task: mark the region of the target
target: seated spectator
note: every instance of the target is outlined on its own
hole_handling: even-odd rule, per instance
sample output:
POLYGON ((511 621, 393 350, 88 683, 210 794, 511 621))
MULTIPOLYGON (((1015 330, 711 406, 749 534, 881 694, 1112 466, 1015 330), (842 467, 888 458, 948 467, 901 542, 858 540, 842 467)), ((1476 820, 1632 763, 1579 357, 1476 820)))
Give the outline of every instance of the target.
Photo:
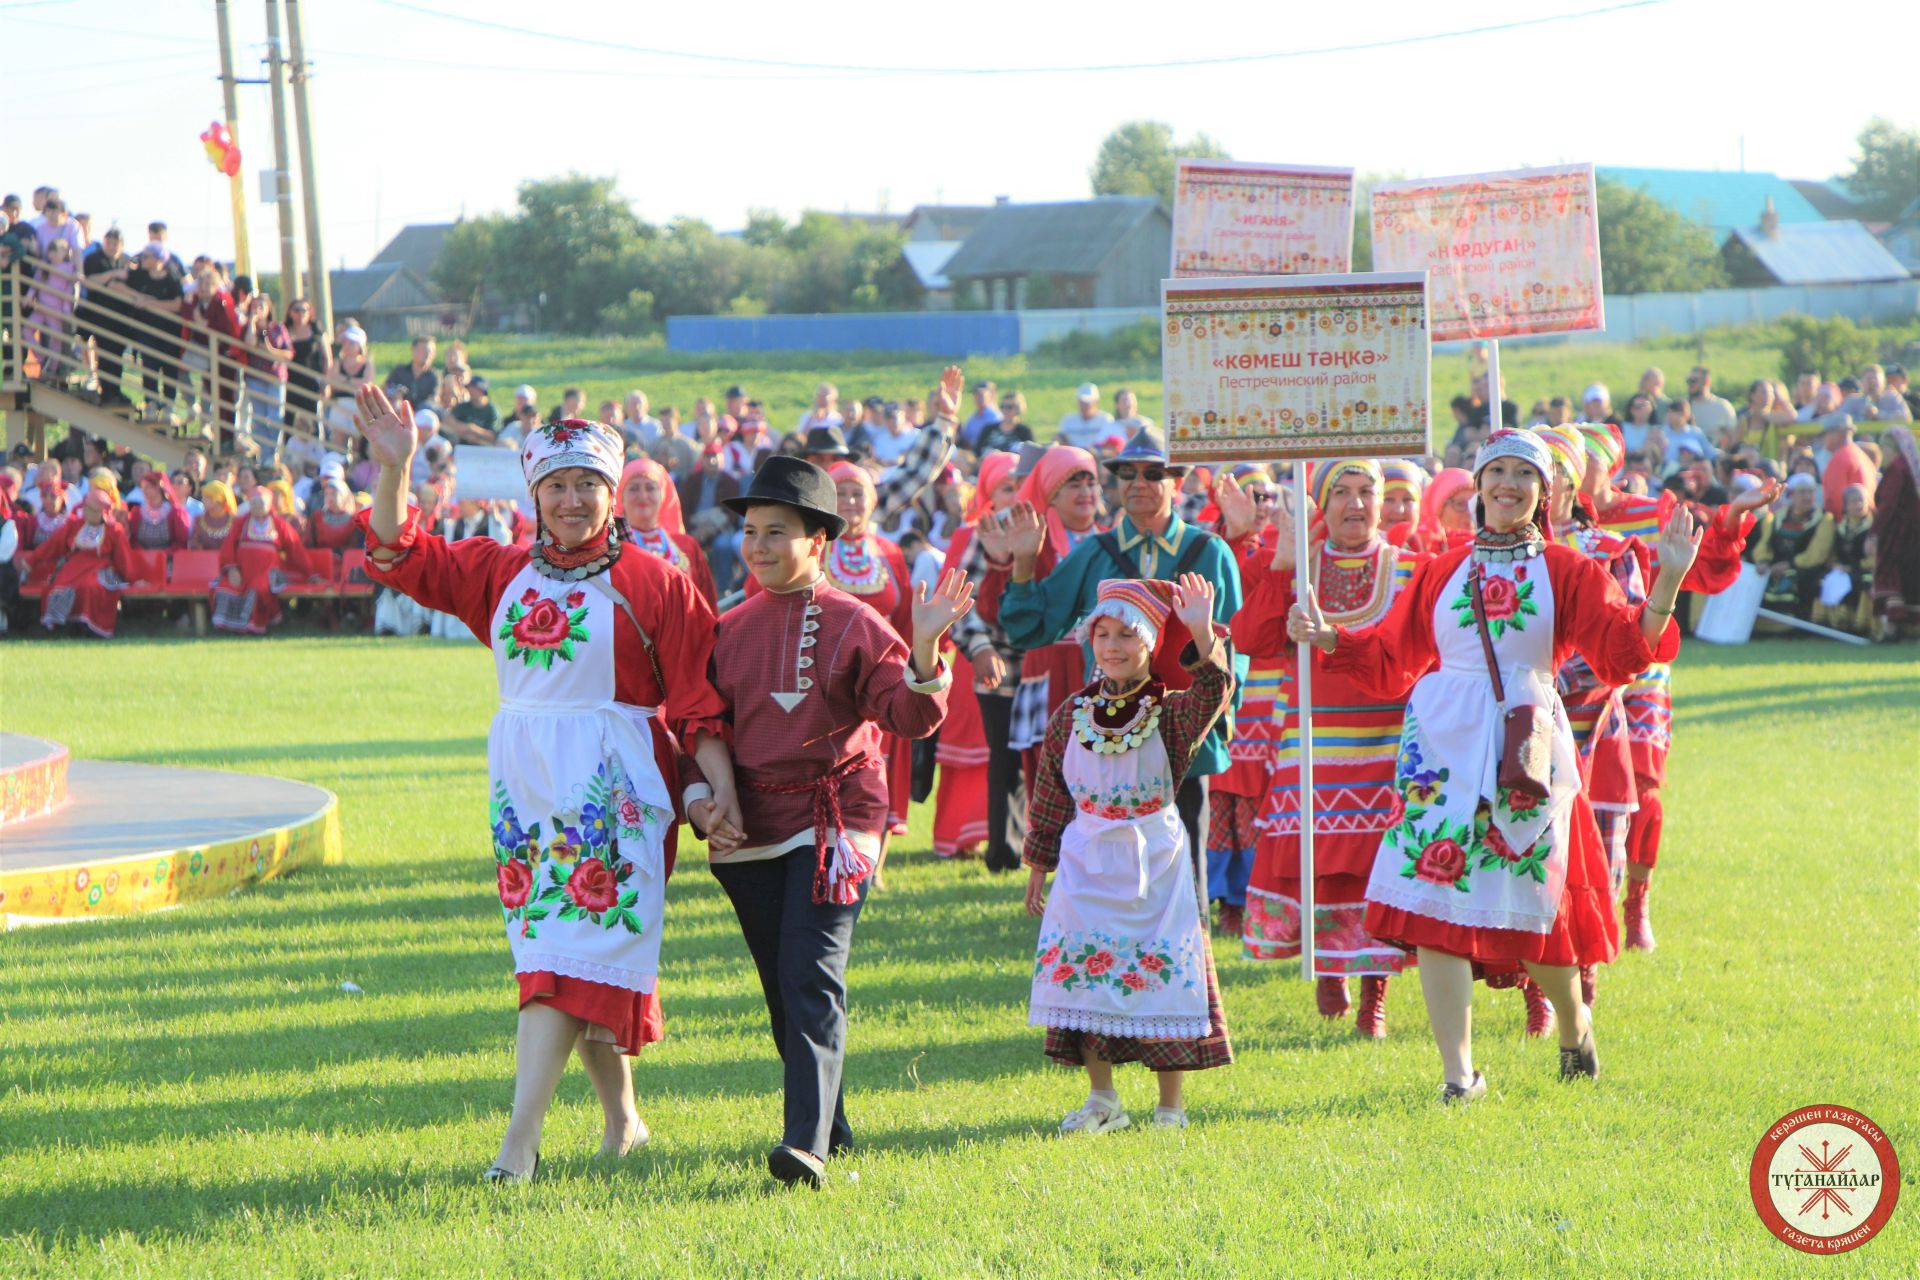
POLYGON ((400 399, 409 400, 417 410, 433 405, 439 388, 440 377, 434 367, 435 341, 431 336, 419 336, 412 341, 410 361, 391 370, 383 385, 390 398, 397 404, 400 399))
POLYGON ((564 389, 561 402, 548 417, 549 423, 570 419, 582 419, 586 415, 584 391, 576 386, 571 386, 564 389))
POLYGON ((1641 376, 1637 389, 1637 393, 1646 395, 1652 405, 1652 420, 1657 421, 1664 416, 1669 399, 1665 392, 1664 373, 1659 367, 1649 367, 1641 376))
POLYGON ((1035 438, 1031 429, 1022 421, 1027 407, 1023 394, 1017 391, 1007 391, 1000 396, 997 422, 983 431, 978 439, 978 452, 982 454, 999 451, 1017 452, 1022 443, 1032 443, 1035 438))
POLYGON ((1669 470, 1682 464, 1681 450, 1687 450, 1700 459, 1711 459, 1717 454, 1706 432, 1691 423, 1691 405, 1688 400, 1677 398, 1669 403, 1664 461, 1669 470))
POLYGON ((1820 485, 1810 476, 1795 473, 1786 484, 1786 509, 1774 516, 1761 538, 1752 561, 1768 578, 1763 599, 1768 607, 1809 620, 1822 578, 1833 555, 1834 518, 1822 510, 1820 485))
POLYGON ((1858 390, 1841 404, 1841 409, 1857 424, 1913 421, 1913 415, 1905 400, 1899 393, 1888 388, 1884 369, 1878 364, 1868 364, 1861 369, 1858 380, 1858 390))
POLYGON ((211 621, 216 629, 241 634, 262 635, 283 619, 279 599, 290 581, 320 582, 292 519, 275 511, 278 499, 291 504, 291 492, 280 493, 281 480, 255 488, 247 514, 237 519, 220 552, 222 575, 210 591, 211 621))
POLYGON ((1906 404, 1911 418, 1920 420, 1920 394, 1910 384, 1908 373, 1903 366, 1896 364, 1887 366, 1885 373, 1888 390, 1900 396, 1906 404))
POLYGON ((1818 371, 1801 371, 1796 377, 1790 396, 1790 404, 1796 413, 1797 421, 1808 421, 1807 410, 1812 404, 1822 381, 1818 371))
POLYGON ((1649 429, 1656 425, 1654 402, 1645 392, 1637 391, 1629 399, 1622 420, 1619 425, 1625 449, 1629 452, 1643 450, 1646 446, 1646 437, 1649 429))
POLYGON ((1124 437, 1129 438, 1136 432, 1156 425, 1152 419, 1141 414, 1138 409, 1138 399, 1135 392, 1128 388, 1121 388, 1114 393, 1114 425, 1124 437))
POLYGON ((1566 397, 1556 396, 1549 399, 1546 406, 1545 425, 1552 426, 1565 425, 1573 420, 1572 406, 1566 397))
POLYGON ((1114 419, 1099 408, 1099 391, 1095 384, 1088 382, 1080 385, 1076 393, 1077 409, 1062 418, 1057 431, 1058 442, 1095 451, 1118 435, 1124 443, 1125 436, 1115 427, 1114 419))
POLYGON ((496 444, 499 419, 497 408, 491 404, 488 380, 484 376, 472 375, 465 384, 466 397, 449 411, 449 418, 443 425, 450 435, 461 443, 476 444, 496 444))
POLYGON ((775 451, 774 442, 770 439, 763 417, 750 416, 736 424, 724 437, 723 465, 728 472, 743 481, 749 480, 764 459, 775 451))
POLYGON ((1849 485, 1843 493, 1843 510, 1834 527, 1833 548, 1828 577, 1836 570, 1845 574, 1848 586, 1845 596, 1838 603, 1826 604, 1826 594, 1831 588, 1823 581, 1821 598, 1815 602, 1813 620, 1820 624, 1859 635, 1871 636, 1873 631, 1872 584, 1874 564, 1871 546, 1872 512, 1870 491, 1861 485, 1849 485))
POLYGON ((975 409, 962 426, 957 442, 960 447, 976 453, 991 452, 980 445, 981 434, 987 429, 1000 423, 1001 415, 996 406, 997 386, 990 380, 983 380, 975 383, 972 389, 975 409))
POLYGON ((85 630, 100 638, 110 638, 116 629, 120 595, 135 581, 127 531, 113 515, 113 498, 104 489, 95 488, 86 495, 80 518, 63 522, 51 537, 26 555, 30 580, 42 584, 41 625, 50 631, 66 626, 85 630))
POLYGON ((193 523, 188 540, 188 550, 221 550, 237 522, 235 492, 226 481, 211 478, 201 486, 202 515, 193 523))
POLYGON ((1853 425, 1843 416, 1841 421, 1825 428, 1820 449, 1815 452, 1821 464, 1820 478, 1825 511, 1838 519, 1844 512, 1844 492, 1849 486, 1860 485, 1871 493, 1878 484, 1878 468, 1862 446, 1855 442, 1853 425))
POLYGON ((677 488, 688 531, 707 551, 717 590, 722 595, 732 590, 738 577, 740 536, 737 517, 721 503, 743 492, 739 481, 724 465, 724 444, 716 438, 706 441, 696 467, 677 488))
POLYGON ((616 434, 620 433, 621 417, 621 407, 618 401, 610 399, 601 400, 595 421, 607 427, 616 434))
POLYGON ((1735 415, 1732 405, 1722 397, 1713 394, 1711 369, 1701 364, 1690 370, 1687 379, 1689 418, 1694 425, 1709 441, 1731 426, 1735 415))
POLYGON ((812 403, 808 411, 802 415, 795 428, 795 434, 803 437, 812 429, 828 427, 838 428, 844 425, 845 419, 838 409, 839 390, 832 382, 822 382, 817 385, 812 403))
POLYGON ((1582 420, 1595 423, 1605 422, 1614 425, 1619 425, 1619 419, 1612 406, 1609 389, 1603 383, 1593 383, 1586 388, 1582 397, 1582 420))
POLYGON ((325 477, 318 486, 319 502, 311 505, 305 528, 305 543, 311 550, 337 552, 364 546, 364 537, 354 520, 356 509, 352 494, 342 476, 335 474, 325 477))
POLYGON ((662 424, 649 413, 649 401, 645 392, 635 388, 628 392, 625 398, 619 429, 629 448, 643 455, 661 438, 662 424))
POLYGON ((851 453, 843 434, 837 427, 824 426, 810 429, 803 438, 800 448, 801 455, 807 461, 827 470, 838 462, 847 460, 851 453))
POLYGON ((682 430, 677 409, 670 406, 660 410, 660 436, 648 455, 666 469, 675 484, 679 485, 691 475, 699 456, 699 449, 695 442, 682 430))
POLYGON ((138 479, 139 501, 128 522, 128 531, 134 546, 144 550, 176 551, 188 549, 191 530, 191 519, 171 481, 164 472, 150 469, 141 473, 138 479))

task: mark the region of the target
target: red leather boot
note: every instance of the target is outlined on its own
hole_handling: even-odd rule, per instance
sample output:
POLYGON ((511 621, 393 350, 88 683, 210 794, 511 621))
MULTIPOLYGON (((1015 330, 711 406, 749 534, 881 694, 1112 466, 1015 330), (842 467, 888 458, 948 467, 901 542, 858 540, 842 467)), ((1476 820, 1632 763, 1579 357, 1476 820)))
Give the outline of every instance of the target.
POLYGON ((1542 1038, 1553 1033, 1555 1026, 1555 1013, 1543 990, 1530 978, 1525 978, 1519 983, 1525 1002, 1527 1015, 1525 1035, 1530 1038, 1542 1038))
POLYGON ((1625 947, 1652 953, 1656 944, 1650 921, 1648 900, 1651 881, 1630 881, 1625 901, 1625 947))
POLYGON ((1356 1017, 1355 1032, 1364 1038, 1385 1039, 1387 1033, 1384 1013, 1386 992, 1388 979, 1383 976, 1366 976, 1362 979, 1360 1003, 1356 1017))
POLYGON ((1330 977, 1322 976, 1316 980, 1316 1002, 1321 1016, 1331 1019, 1342 1018, 1349 1011, 1350 1005, 1346 979, 1342 977, 1330 977))

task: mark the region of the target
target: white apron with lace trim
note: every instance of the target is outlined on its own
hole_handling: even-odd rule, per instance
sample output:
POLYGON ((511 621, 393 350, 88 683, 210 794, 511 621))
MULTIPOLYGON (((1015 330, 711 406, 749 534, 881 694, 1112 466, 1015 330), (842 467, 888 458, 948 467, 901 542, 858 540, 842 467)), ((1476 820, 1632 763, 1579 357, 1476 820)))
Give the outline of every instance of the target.
POLYGON ((1549 933, 1557 915, 1567 875, 1568 819, 1582 782, 1574 737, 1554 681, 1552 657, 1555 605, 1545 558, 1482 565, 1489 631, 1510 706, 1525 702, 1549 708, 1553 724, 1549 796, 1539 803, 1502 792, 1497 783, 1504 729, 1468 595, 1471 555, 1457 568, 1438 598, 1432 620, 1440 666, 1414 685, 1403 728, 1396 775, 1403 811, 1384 838, 1369 879, 1368 900, 1463 926, 1549 933))
POLYGON ((664 837, 672 816, 671 797, 654 760, 652 708, 614 702, 614 602, 592 583, 546 579, 530 565, 518 574, 496 606, 490 633, 501 699, 489 733, 490 817, 500 899, 516 973, 545 971, 649 994, 655 989, 664 907, 664 837))
POLYGON ((1030 1025, 1142 1038, 1197 1038, 1208 1034, 1204 941, 1195 880, 1184 828, 1174 804, 1175 789, 1162 737, 1155 732, 1139 748, 1115 754, 1097 754, 1073 736, 1066 749, 1062 771, 1078 811, 1061 836, 1060 857, 1042 921, 1032 983, 1030 1025))

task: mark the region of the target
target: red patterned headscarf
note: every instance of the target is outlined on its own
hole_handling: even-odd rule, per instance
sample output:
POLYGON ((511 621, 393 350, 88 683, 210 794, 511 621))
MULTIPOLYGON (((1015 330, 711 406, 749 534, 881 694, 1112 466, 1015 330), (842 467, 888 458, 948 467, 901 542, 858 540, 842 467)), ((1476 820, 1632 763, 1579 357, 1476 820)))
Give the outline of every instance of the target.
POLYGON ((1018 461, 1017 453, 1003 451, 991 451, 981 457, 977 485, 963 516, 964 523, 977 524, 992 508, 992 493, 1003 483, 1018 461))
POLYGON ((1072 548, 1065 524, 1050 505, 1061 488, 1075 475, 1083 471, 1098 479, 1100 474, 1099 465, 1089 451, 1074 446, 1054 445, 1045 451, 1021 487, 1019 498, 1041 512, 1047 524, 1049 542, 1057 559, 1063 559, 1072 548))
POLYGON ((621 490, 637 475, 645 475, 654 479, 663 488, 658 510, 658 527, 670 533, 684 534, 685 530, 680 497, 669 473, 661 464, 650 459, 641 458, 629 461, 621 472, 619 483, 621 490))

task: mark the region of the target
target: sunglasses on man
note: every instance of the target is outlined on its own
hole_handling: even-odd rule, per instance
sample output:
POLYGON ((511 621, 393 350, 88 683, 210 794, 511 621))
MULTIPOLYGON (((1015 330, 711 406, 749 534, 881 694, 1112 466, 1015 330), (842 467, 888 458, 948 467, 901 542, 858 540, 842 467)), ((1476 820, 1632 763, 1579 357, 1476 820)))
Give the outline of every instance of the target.
POLYGON ((1172 469, 1159 466, 1149 466, 1143 469, 1127 464, 1114 466, 1113 471, 1116 478, 1123 483, 1130 483, 1137 478, 1142 478, 1151 483, 1160 483, 1170 478, 1179 478, 1184 475, 1184 469, 1172 469))

